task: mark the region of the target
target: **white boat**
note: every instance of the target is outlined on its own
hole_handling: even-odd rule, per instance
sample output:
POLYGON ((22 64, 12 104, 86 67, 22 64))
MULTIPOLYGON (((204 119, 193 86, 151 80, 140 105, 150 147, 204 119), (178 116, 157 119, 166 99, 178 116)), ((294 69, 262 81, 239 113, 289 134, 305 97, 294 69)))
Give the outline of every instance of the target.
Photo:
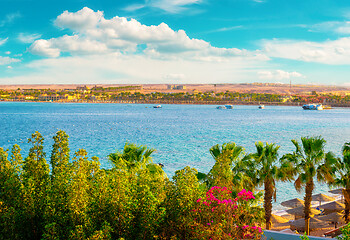
POLYGON ((153 108, 162 108, 162 106, 160 105, 155 105, 157 106, 153 106, 153 108))
POLYGON ((258 109, 259 108, 260 109, 264 109, 266 107, 263 105, 259 105, 258 109))
POLYGON ((219 107, 215 107, 218 109, 228 109, 224 106, 217 106, 219 107))
POLYGON ((305 110, 323 110, 323 105, 321 104, 306 104, 301 107, 305 110))

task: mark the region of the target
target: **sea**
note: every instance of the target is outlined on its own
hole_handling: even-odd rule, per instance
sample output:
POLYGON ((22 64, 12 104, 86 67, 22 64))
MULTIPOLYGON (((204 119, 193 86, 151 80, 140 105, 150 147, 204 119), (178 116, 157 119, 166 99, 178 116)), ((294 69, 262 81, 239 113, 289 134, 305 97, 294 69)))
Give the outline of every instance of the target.
MULTIPOLYGON (((58 130, 63 130, 69 135, 71 155, 79 149, 86 149, 90 156, 99 156, 102 168, 110 168, 111 164, 107 159, 108 154, 122 150, 126 142, 144 145, 157 150, 153 155, 153 162, 164 164, 164 170, 170 179, 176 171, 188 166, 195 168, 201 172, 207 173, 213 165, 214 161, 209 151, 212 146, 229 142, 233 142, 244 147, 247 153, 255 153, 255 143, 259 141, 273 143, 280 145, 279 154, 291 153, 294 149, 291 139, 299 140, 305 136, 321 136, 327 141, 326 150, 334 152, 337 156, 341 156, 341 148, 345 142, 350 142, 350 108, 337 108, 321 111, 304 110, 298 106, 265 106, 265 110, 254 106, 239 105, 231 109, 218 109, 213 105, 162 105, 162 108, 153 108, 153 105, 141 104, 50 103, 0 102, 0 147, 10 149, 14 144, 18 144, 22 148, 23 156, 27 156, 30 146, 28 139, 34 131, 39 131, 45 139, 44 145, 48 161, 52 149, 53 137, 58 130)), ((274 204, 274 209, 281 209, 280 202, 296 197, 303 198, 303 194, 296 191, 292 182, 278 182, 277 187, 277 200, 274 204)), ((313 193, 326 193, 329 189, 325 183, 318 183, 313 193)))

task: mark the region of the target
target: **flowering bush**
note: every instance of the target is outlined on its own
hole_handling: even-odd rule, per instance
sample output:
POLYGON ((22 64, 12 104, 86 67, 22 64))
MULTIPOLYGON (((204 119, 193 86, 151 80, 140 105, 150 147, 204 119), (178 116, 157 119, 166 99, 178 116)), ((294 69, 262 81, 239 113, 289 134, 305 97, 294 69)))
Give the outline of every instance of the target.
POLYGON ((213 186, 206 194, 206 198, 197 200, 197 208, 193 210, 195 224, 194 224, 196 233, 198 239, 243 239, 260 238, 262 232, 260 224, 263 220, 263 209, 255 204, 255 197, 253 193, 244 189, 238 193, 236 197, 232 199, 232 192, 225 187, 213 186))

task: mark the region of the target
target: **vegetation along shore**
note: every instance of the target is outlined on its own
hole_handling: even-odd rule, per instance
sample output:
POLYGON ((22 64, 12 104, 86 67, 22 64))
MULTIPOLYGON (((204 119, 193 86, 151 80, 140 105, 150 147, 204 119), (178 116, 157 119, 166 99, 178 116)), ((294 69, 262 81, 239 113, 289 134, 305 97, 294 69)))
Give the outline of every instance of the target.
POLYGON ((32 146, 27 157, 22 158, 20 146, 14 145, 11 150, 0 149, 0 239, 259 239, 264 229, 272 229, 272 202, 278 192, 276 181, 293 181, 297 191, 305 191, 304 206, 305 232, 310 235, 309 222, 312 215, 311 206, 311 197, 315 187, 314 181, 325 182, 331 186, 344 188, 345 205, 344 218, 347 224, 350 218, 350 143, 344 143, 341 158, 325 150, 325 140, 321 137, 303 137, 299 140, 292 140, 295 150, 282 156, 278 154, 279 147, 277 144, 257 142, 255 153, 246 153, 244 148, 232 142, 214 146, 208 149, 216 162, 208 173, 200 173, 196 169, 189 167, 176 171, 172 179, 168 179, 162 168, 162 164, 153 163, 152 154, 155 150, 129 143, 125 144, 124 149, 107 155, 113 166, 109 169, 101 169, 98 157, 87 158, 87 153, 83 148, 71 155, 67 134, 61 130, 56 133, 49 160, 43 148, 43 137, 39 132, 35 132, 28 141, 32 146))
POLYGON ((212 104, 216 105, 225 104, 245 105, 258 104, 283 105, 299 106, 309 103, 319 103, 336 107, 350 107, 350 89, 341 87, 323 87, 303 85, 253 84, 216 84, 214 85, 117 85, 81 86, 77 85, 69 86, 5 86, 0 86, 0 101, 57 102, 78 102, 101 103, 133 103, 156 104, 212 104))

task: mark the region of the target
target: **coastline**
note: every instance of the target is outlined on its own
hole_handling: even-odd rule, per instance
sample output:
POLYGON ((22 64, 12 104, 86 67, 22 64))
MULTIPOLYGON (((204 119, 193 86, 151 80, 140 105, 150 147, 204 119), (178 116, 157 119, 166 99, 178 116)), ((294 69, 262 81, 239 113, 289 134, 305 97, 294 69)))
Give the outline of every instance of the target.
MULTIPOLYGON (((204 101, 174 100, 170 101, 160 100, 121 100, 109 101, 93 100, 65 101, 60 100, 58 101, 42 101, 22 100, 18 100, 14 99, 10 100, 1 99, 0 102, 19 102, 42 103, 63 103, 61 104, 70 103, 94 103, 99 104, 103 103, 110 104, 163 104, 186 105, 261 105, 259 104, 270 106, 302 106, 305 104, 310 104, 307 102, 299 102, 295 103, 289 102, 275 102, 253 101, 248 102, 238 101, 204 101)), ((328 104, 324 104, 332 107, 330 108, 339 107, 350 108, 350 103, 336 103, 328 104)))

